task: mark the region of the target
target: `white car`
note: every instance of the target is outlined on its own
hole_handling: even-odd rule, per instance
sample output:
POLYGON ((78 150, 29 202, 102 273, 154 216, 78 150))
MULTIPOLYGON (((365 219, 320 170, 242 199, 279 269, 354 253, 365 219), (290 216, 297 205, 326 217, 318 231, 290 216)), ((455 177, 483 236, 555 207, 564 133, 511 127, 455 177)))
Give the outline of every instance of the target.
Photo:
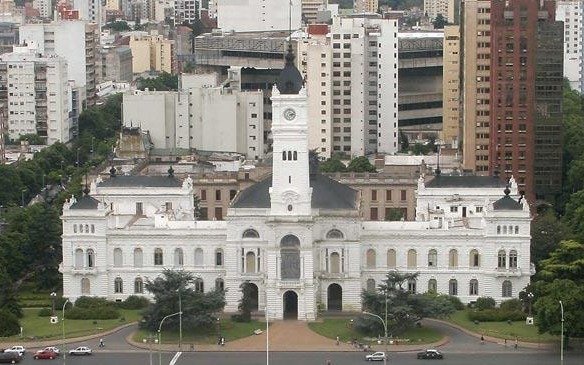
POLYGON ((369 354, 365 356, 365 360, 368 361, 382 361, 386 359, 386 356, 385 352, 374 352, 376 353, 369 354))
POLYGON ((4 350, 4 352, 15 352, 19 354, 20 356, 24 356, 26 349, 22 346, 11 346, 13 347, 4 350))
POLYGON ((50 351, 56 354, 57 355, 59 355, 60 351, 58 347, 50 346, 48 347, 43 348, 45 349, 39 350, 38 349, 37 353, 45 351, 50 351))
POLYGON ((92 350, 88 347, 84 346, 81 346, 69 351, 69 354, 72 355, 82 356, 86 355, 90 355, 92 354, 92 350))

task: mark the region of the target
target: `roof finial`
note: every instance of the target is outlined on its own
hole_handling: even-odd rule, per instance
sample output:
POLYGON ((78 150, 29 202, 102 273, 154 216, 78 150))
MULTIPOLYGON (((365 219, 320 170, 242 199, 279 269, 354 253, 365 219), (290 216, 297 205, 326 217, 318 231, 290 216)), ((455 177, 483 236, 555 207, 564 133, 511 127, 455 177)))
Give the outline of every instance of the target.
POLYGON ((509 184, 507 184, 504 190, 504 194, 507 196, 509 196, 509 195, 511 191, 509 187, 509 184))

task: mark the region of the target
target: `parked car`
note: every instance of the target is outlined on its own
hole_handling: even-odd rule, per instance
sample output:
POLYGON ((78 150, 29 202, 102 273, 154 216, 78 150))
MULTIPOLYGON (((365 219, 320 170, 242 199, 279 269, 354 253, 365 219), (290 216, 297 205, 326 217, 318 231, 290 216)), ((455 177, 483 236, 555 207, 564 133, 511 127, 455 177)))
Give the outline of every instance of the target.
POLYGON ((88 347, 84 346, 81 346, 69 351, 69 354, 79 356, 90 355, 92 354, 92 350, 88 347))
POLYGON ((376 353, 369 354, 365 356, 365 360, 368 361, 382 361, 386 359, 386 356, 385 352, 374 352, 376 353))
POLYGON ((443 355, 440 351, 433 349, 428 349, 424 351, 417 353, 417 359, 443 359, 443 355))
POLYGON ((50 347, 46 347, 43 349, 36 352, 39 353, 43 351, 51 351, 55 353, 58 357, 60 354, 60 349, 56 347, 52 346, 48 346, 50 347))
POLYGON ((21 361, 22 357, 16 352, 12 352, 8 351, 10 352, 0 352, 0 363, 8 363, 13 364, 18 363, 21 361))
POLYGON ((25 356, 24 355, 26 351, 26 349, 22 346, 20 346, 16 345, 18 346, 13 346, 10 348, 4 350, 4 352, 13 352, 17 353, 21 356, 25 356))
POLYGON ((42 350, 38 352, 32 357, 36 360, 41 359, 50 359, 50 360, 54 359, 58 356, 54 351, 48 350, 42 350))

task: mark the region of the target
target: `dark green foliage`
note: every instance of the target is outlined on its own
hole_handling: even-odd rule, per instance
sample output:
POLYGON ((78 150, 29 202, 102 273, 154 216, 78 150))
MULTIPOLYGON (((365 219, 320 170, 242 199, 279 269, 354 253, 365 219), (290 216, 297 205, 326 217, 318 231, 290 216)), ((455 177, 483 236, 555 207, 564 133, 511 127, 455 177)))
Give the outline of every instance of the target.
POLYGON ((75 308, 83 308, 87 309, 88 308, 111 307, 115 307, 115 302, 108 301, 107 299, 98 297, 92 297, 82 296, 77 299, 75 303, 75 308))
POLYGON ((491 297, 479 297, 476 302, 475 306, 477 310, 481 311, 483 310, 494 309, 496 305, 496 304, 495 300, 491 297))
POLYGON ((435 29, 444 29, 445 25, 449 24, 442 14, 438 14, 434 20, 433 23, 435 29))
POLYGON ((131 295, 122 302, 120 303, 116 303, 119 308, 128 309, 143 309, 149 306, 151 303, 147 298, 139 296, 133 295, 131 295))
POLYGON ((548 209, 535 216, 531 224, 531 260, 535 263, 537 268, 539 269, 539 263, 543 260, 548 258, 550 253, 558 247, 560 242, 568 237, 568 229, 564 223, 558 219, 554 210, 552 209, 548 209))
POLYGON ((498 309, 484 309, 486 310, 470 311, 468 313, 468 317, 470 321, 489 322, 514 321, 522 321, 526 319, 526 315, 523 311, 519 310, 514 311, 510 311, 498 309))
POLYGON ((523 311, 523 303, 518 299, 512 299, 504 301, 500 304, 499 310, 503 311, 523 311))
POLYGON ((343 163, 338 157, 333 157, 323 162, 319 165, 319 167, 320 171, 326 173, 342 172, 346 172, 347 168, 343 163))
POLYGON ((242 293, 242 297, 240 300, 238 307, 239 312, 238 317, 238 321, 243 322, 247 322, 251 321, 251 311, 254 306, 253 291, 252 285, 247 281, 240 284, 240 289, 242 293))
POLYGON ((448 296, 448 298, 454 307, 455 310, 462 310, 466 307, 465 306, 459 298, 455 296, 448 296))
POLYGON ((6 337, 18 334, 20 331, 20 326, 18 318, 10 312, 6 310, 0 310, 0 337, 6 337))
POLYGON ((48 317, 52 315, 52 311, 51 308, 41 308, 38 313, 38 316, 41 317, 48 317))
POLYGON ((144 90, 147 88, 152 91, 154 90, 159 91, 169 91, 178 90, 178 75, 172 75, 163 71, 158 77, 154 78, 145 78, 139 77, 137 80, 138 87, 140 90, 144 90))
POLYGON ((108 23, 104 26, 104 28, 113 30, 114 31, 118 32, 131 30, 127 22, 123 21, 116 21, 108 23))
POLYGON ((100 320, 115 319, 120 317, 120 313, 116 310, 114 306, 109 305, 109 306, 82 307, 75 306, 69 310, 65 310, 65 318, 69 319, 92 320, 100 320))
POLYGON ((389 211, 385 218, 386 221, 401 221, 399 220, 405 219, 404 212, 402 209, 398 208, 389 208, 389 211))
POLYGON ((364 156, 360 156, 355 158, 351 160, 347 168, 348 171, 355 172, 377 172, 376 168, 369 162, 368 158, 364 156))

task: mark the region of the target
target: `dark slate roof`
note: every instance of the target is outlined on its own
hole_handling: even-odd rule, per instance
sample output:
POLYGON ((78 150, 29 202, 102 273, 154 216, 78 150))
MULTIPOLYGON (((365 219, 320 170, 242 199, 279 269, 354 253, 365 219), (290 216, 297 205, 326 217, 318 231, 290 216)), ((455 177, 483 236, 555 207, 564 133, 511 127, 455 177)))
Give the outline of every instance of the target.
POLYGON ((124 176, 117 176, 117 175, 104 181, 99 184, 100 187, 181 187, 182 185, 181 181, 174 177, 164 176, 144 176, 140 175, 124 176))
MULTIPOLYGON (((310 184, 313 189, 311 203, 312 208, 335 210, 348 210, 357 209, 357 191, 347 186, 320 174, 311 175, 310 184)), ((272 183, 272 176, 269 177, 251 186, 240 193, 232 204, 233 208, 271 208, 269 190, 272 183)))
POLYGON ((505 195, 504 197, 494 202, 493 205, 494 210, 521 210, 523 209, 523 205, 508 195, 505 195))
POLYGON ((71 205, 70 209, 74 209, 89 210, 97 209, 99 202, 99 201, 92 197, 88 195, 85 195, 73 204, 71 205))
POLYGON ((286 61, 284 69, 281 72, 277 81, 277 87, 280 94, 298 94, 301 89, 303 85, 303 79, 301 74, 293 62, 295 57, 293 52, 291 43, 289 43, 288 51, 285 57, 286 61))
POLYGON ((507 185, 498 178, 490 176, 458 176, 440 175, 425 184, 427 188, 503 188, 507 185))

